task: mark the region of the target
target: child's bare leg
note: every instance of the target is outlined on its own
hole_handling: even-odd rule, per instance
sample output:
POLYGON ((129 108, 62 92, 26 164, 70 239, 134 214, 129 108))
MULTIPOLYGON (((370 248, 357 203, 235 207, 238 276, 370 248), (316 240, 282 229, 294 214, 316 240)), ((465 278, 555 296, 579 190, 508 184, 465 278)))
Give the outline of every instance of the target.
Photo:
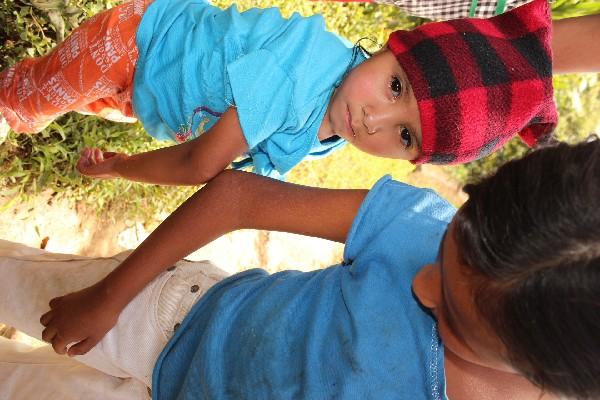
POLYGON ((37 132, 41 130, 57 117, 69 111, 79 111, 119 119, 119 115, 131 121, 135 120, 131 104, 131 92, 134 72, 138 54, 135 38, 135 34, 143 13, 150 0, 134 0, 94 16, 72 32, 70 36, 48 54, 42 57, 26 59, 0 73, 0 111, 12 129, 18 132, 37 132))
POLYGON ((35 348, 26 344, 0 337, 0 375, 1 399, 28 399, 45 400, 68 399, 136 400, 150 400, 147 388, 143 383, 133 379, 116 378, 84 365, 75 360, 56 354, 49 345, 35 348))
MULTIPOLYGON (((155 361, 176 328, 196 301, 214 284, 224 277, 225 273, 208 263, 201 263, 181 261, 176 268, 159 276, 134 299, 123 311, 115 327, 111 329, 98 345, 85 355, 76 358, 81 362, 116 377, 134 377, 149 386, 155 361)), ((43 327, 38 321, 42 314, 49 310, 48 303, 52 298, 82 289, 95 283, 119 265, 129 252, 109 258, 90 258, 51 253, 0 240, 0 274, 3 278, 0 282, 0 320, 40 340, 43 327)))

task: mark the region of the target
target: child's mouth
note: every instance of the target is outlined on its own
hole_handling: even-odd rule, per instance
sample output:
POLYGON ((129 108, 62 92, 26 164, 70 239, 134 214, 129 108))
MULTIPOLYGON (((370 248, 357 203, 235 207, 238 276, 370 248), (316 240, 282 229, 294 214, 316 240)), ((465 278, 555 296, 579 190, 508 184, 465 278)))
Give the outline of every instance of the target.
POLYGON ((350 112, 349 107, 347 107, 346 119, 347 127, 348 131, 352 138, 356 138, 356 134, 353 128, 351 123, 352 119, 352 116, 350 112))

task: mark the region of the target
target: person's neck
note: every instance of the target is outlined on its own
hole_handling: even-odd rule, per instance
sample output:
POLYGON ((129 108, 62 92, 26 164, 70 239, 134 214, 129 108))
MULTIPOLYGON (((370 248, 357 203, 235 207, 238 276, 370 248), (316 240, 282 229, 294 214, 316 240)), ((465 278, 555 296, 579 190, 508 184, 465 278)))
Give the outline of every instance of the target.
POLYGON ((521 375, 493 369, 469 362, 458 356, 447 348, 445 348, 445 362, 446 390, 449 400, 518 400, 556 400, 559 398, 544 393, 521 375))

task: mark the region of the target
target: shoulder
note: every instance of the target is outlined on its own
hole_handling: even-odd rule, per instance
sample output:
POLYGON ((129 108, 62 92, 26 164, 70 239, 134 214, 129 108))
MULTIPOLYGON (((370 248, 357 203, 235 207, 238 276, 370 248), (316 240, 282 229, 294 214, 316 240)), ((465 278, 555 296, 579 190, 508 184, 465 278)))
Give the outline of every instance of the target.
POLYGON ((376 254, 389 254, 392 258, 398 254, 402 254, 404 258, 411 261, 411 268, 417 268, 433 260, 436 254, 439 243, 447 225, 455 214, 455 208, 433 191, 426 189, 418 188, 393 180, 387 176, 378 181, 367 195, 360 208, 355 218, 347 240, 344 255, 345 260, 353 260, 359 257, 368 258, 376 254))

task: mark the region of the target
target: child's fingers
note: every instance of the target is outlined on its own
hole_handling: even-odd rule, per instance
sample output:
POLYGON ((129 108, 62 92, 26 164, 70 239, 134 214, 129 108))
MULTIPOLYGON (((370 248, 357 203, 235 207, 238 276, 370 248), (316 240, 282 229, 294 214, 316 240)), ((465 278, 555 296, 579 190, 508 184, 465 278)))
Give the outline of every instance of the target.
POLYGON ((49 305, 51 309, 52 309, 56 308, 59 304, 60 300, 62 297, 58 297, 54 298, 49 301, 49 305))
POLYGON ((40 317, 40 322, 43 326, 47 326, 50 321, 51 321, 52 317, 52 310, 51 310, 47 312, 40 317))
POLYGON ((87 148, 83 148, 80 153, 80 158, 89 158, 89 157, 91 150, 92 149, 85 147, 87 148))
POLYGON ((77 169, 82 168, 90 165, 91 164, 91 160, 90 160, 92 153, 92 149, 88 148, 84 148, 80 153, 80 155, 79 159, 77 163, 77 169))
POLYGON ((42 332, 42 339, 44 342, 51 343, 57 333, 57 329, 53 327, 46 327, 42 332))
POLYGON ((73 345, 68 349, 67 354, 70 357, 86 354, 88 352, 97 344, 97 340, 89 337, 73 345))
POLYGON ((57 354, 66 354, 67 352, 67 346, 68 344, 73 342, 73 340, 70 340, 66 339, 59 334, 56 334, 53 339, 51 344, 57 354))
POLYGON ((102 150, 98 148, 94 148, 93 151, 93 163, 96 164, 100 163, 104 161, 104 157, 103 152, 102 150))

